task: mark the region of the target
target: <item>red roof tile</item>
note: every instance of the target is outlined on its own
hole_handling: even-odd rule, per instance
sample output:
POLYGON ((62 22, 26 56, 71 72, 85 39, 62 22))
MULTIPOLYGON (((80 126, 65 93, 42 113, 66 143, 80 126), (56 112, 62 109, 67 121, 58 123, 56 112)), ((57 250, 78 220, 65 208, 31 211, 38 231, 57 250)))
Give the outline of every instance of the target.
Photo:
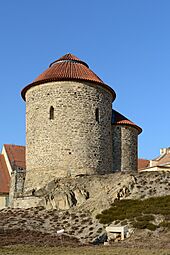
POLYGON ((57 60, 51 63, 49 67, 51 67, 54 63, 64 61, 69 61, 69 60, 81 63, 88 67, 89 69, 89 67, 85 62, 81 60, 77 57, 72 54, 69 53, 63 56, 57 60))
POLYGON ((150 161, 145 159, 138 159, 138 170, 141 170, 147 168, 149 165, 150 161))
POLYGON ((15 166, 25 169, 26 169, 25 151, 25 146, 21 146, 8 144, 5 144, 4 146, 10 162, 12 167, 15 166))
POLYGON ((112 124, 115 125, 127 125, 132 126, 136 128, 138 130, 139 134, 142 132, 142 129, 134 123, 118 112, 114 110, 113 109, 113 113, 112 124))
POLYGON ((9 188, 10 178, 7 166, 5 160, 4 156, 1 153, 0 156, 0 193, 9 193, 9 188))
POLYGON ((28 89, 29 89, 34 86, 42 84, 47 82, 60 81, 67 81, 65 80, 74 81, 87 81, 98 84, 104 87, 112 93, 113 99, 114 100, 116 96, 114 90, 107 85, 91 70, 89 68, 87 64, 75 56, 71 54, 66 54, 66 55, 62 57, 50 64, 49 68, 46 70, 35 79, 32 83, 28 85, 22 90, 21 94, 24 100, 25 100, 25 95, 28 89))
POLYGON ((166 154, 159 158, 154 161, 157 162, 156 165, 167 164, 165 163, 170 163, 170 153, 166 153, 166 154))

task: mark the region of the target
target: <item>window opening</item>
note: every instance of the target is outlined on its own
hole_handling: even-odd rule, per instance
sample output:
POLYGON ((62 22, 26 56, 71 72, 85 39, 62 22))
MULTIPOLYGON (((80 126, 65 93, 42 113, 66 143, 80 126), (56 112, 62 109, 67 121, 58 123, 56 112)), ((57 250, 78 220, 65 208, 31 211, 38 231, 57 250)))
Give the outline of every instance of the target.
POLYGON ((96 120, 99 124, 99 108, 96 108, 95 114, 96 120))
POLYGON ((50 120, 53 120, 54 118, 54 107, 52 105, 50 108, 50 117, 49 115, 50 120))
POLYGON ((32 196, 36 195, 35 194, 35 189, 33 189, 32 192, 32 196))

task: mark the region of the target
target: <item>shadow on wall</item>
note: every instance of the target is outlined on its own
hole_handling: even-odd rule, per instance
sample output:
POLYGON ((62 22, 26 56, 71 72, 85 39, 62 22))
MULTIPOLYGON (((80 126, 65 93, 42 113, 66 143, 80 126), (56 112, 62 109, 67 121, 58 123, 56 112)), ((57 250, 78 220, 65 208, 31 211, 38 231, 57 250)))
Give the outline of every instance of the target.
POLYGON ((121 147, 122 149, 121 138, 121 128, 118 126, 114 126, 112 127, 113 133, 113 172, 122 170, 122 151, 121 147))

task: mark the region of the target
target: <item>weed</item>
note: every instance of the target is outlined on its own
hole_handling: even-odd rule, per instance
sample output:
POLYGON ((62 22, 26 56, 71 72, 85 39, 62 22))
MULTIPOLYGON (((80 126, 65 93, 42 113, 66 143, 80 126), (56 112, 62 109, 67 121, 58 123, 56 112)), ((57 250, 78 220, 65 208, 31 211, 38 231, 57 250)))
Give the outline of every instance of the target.
MULTIPOLYGON (((158 214, 162 215, 166 218, 169 218, 170 206, 170 195, 166 196, 160 197, 154 197, 143 200, 132 200, 128 199, 122 200, 116 200, 114 204, 112 204, 110 208, 97 215, 96 218, 99 219, 100 223, 105 224, 109 224, 114 221, 122 221, 127 220, 127 219, 131 221, 134 227, 143 229, 146 228, 151 230, 155 230, 158 226, 154 225, 149 221, 154 221, 155 217, 154 218, 153 214, 158 214)), ((165 220, 166 225, 168 228, 169 224, 166 220, 165 220)))

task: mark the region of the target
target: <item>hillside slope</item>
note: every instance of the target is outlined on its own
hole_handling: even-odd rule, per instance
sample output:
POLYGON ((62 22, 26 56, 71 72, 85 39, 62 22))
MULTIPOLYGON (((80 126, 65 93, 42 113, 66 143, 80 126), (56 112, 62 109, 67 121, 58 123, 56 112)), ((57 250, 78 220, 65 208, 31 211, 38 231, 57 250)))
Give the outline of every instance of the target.
MULTIPOLYGON (((64 229, 65 241, 72 240, 77 245, 80 243, 88 243, 94 241, 99 235, 105 231, 106 223, 102 223, 99 218, 96 220, 96 215, 107 209, 116 201, 125 199, 124 204, 130 200, 136 199, 139 201, 147 198, 156 197, 160 197, 170 195, 170 172, 151 173, 147 172, 138 174, 118 173, 100 176, 81 176, 74 178, 70 178, 56 179, 40 190, 36 190, 34 194, 23 201, 23 205, 27 207, 29 199, 34 203, 34 198, 38 207, 28 208, 14 208, 5 209, 0 211, 0 235, 5 238, 7 236, 12 240, 20 241, 14 235, 13 238, 11 233, 18 231, 28 233, 35 230, 40 240, 55 240, 59 244, 61 240, 57 234, 58 230, 64 229), (48 235, 44 237, 41 235, 48 235)), ((123 242, 113 245, 123 245, 129 247, 135 246, 138 247, 150 247, 154 246, 160 248, 169 247, 170 232, 166 226, 161 226, 153 231, 146 229, 134 230, 135 234, 123 242), (142 240, 146 240, 144 244, 142 240)), ((22 200, 22 196, 16 200, 15 206, 22 200)), ((30 238, 26 239, 29 244, 30 238)), ((48 245, 51 241, 46 241, 48 245)), ((156 220, 158 218, 154 216, 156 220)), ((4 240, 2 237, 0 240, 4 240)))

